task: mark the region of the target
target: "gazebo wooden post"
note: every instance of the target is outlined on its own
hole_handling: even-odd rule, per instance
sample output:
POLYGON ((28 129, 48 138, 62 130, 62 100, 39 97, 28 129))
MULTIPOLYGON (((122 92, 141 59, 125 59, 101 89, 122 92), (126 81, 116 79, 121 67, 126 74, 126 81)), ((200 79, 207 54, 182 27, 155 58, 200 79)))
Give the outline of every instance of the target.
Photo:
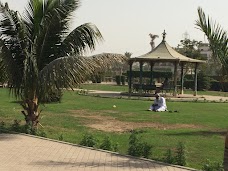
POLYGON ((196 96, 197 94, 197 73, 198 63, 195 63, 194 77, 194 94, 192 95, 196 96))
POLYGON ((174 64, 174 87, 173 96, 176 97, 177 95, 177 67, 178 63, 177 60, 174 64))
POLYGON ((129 87, 129 94, 133 93, 132 92, 132 68, 133 62, 131 61, 129 61, 129 74, 128 78, 129 82, 128 81, 129 87))
POLYGON ((142 90, 143 88, 142 84, 143 70, 143 62, 142 61, 138 62, 140 63, 140 78, 139 89, 139 93, 142 94, 142 90))
POLYGON ((182 61, 181 66, 181 95, 185 94, 184 93, 184 72, 183 74, 184 68, 184 64, 182 61))
POLYGON ((153 70, 154 62, 150 61, 150 75, 151 73, 150 78, 150 85, 152 85, 153 81, 153 70))

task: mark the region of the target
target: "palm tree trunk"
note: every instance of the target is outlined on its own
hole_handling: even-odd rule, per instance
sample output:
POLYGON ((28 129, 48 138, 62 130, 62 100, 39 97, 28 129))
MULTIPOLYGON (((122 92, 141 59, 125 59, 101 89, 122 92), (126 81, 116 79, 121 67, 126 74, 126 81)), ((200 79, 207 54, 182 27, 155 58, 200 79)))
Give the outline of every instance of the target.
POLYGON ((223 163, 224 167, 224 171, 228 171, 228 132, 227 132, 225 140, 225 144, 224 155, 224 159, 223 163))
POLYGON ((21 111, 22 113, 25 117, 26 124, 30 124, 33 126, 31 127, 36 127, 39 122, 39 118, 40 112, 38 112, 38 99, 36 98, 32 99, 34 100, 27 99, 23 101, 23 104, 21 104, 25 111, 21 111))

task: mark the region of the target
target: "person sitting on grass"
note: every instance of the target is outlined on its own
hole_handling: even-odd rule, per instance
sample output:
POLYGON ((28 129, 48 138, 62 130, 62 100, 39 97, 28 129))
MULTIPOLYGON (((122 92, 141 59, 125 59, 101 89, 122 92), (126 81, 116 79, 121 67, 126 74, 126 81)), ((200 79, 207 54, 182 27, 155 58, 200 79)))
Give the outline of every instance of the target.
POLYGON ((148 110, 150 111, 154 111, 158 112, 167 111, 166 101, 165 98, 160 96, 160 94, 156 93, 155 96, 156 97, 153 104, 152 104, 148 110))

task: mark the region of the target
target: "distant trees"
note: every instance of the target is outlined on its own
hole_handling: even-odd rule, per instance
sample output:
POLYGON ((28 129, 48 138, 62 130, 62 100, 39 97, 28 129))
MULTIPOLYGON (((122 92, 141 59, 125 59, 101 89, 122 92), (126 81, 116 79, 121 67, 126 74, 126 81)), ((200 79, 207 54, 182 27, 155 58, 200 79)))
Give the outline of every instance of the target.
POLYGON ((191 40, 186 38, 182 40, 180 40, 180 44, 178 44, 178 46, 174 49, 176 50, 183 55, 184 55, 191 58, 196 59, 202 59, 206 60, 205 57, 204 58, 200 52, 200 48, 199 48, 202 42, 201 41, 191 40))

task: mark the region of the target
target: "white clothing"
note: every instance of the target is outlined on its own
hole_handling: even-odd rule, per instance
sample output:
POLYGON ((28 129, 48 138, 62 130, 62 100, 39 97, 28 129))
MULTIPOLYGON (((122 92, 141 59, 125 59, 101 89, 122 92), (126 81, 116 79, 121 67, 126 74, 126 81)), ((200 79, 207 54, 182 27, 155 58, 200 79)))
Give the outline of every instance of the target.
POLYGON ((151 105, 150 108, 152 111, 159 111, 157 112, 166 111, 167 110, 166 101, 164 97, 158 97, 158 100, 157 97, 154 101, 154 104, 151 105))

